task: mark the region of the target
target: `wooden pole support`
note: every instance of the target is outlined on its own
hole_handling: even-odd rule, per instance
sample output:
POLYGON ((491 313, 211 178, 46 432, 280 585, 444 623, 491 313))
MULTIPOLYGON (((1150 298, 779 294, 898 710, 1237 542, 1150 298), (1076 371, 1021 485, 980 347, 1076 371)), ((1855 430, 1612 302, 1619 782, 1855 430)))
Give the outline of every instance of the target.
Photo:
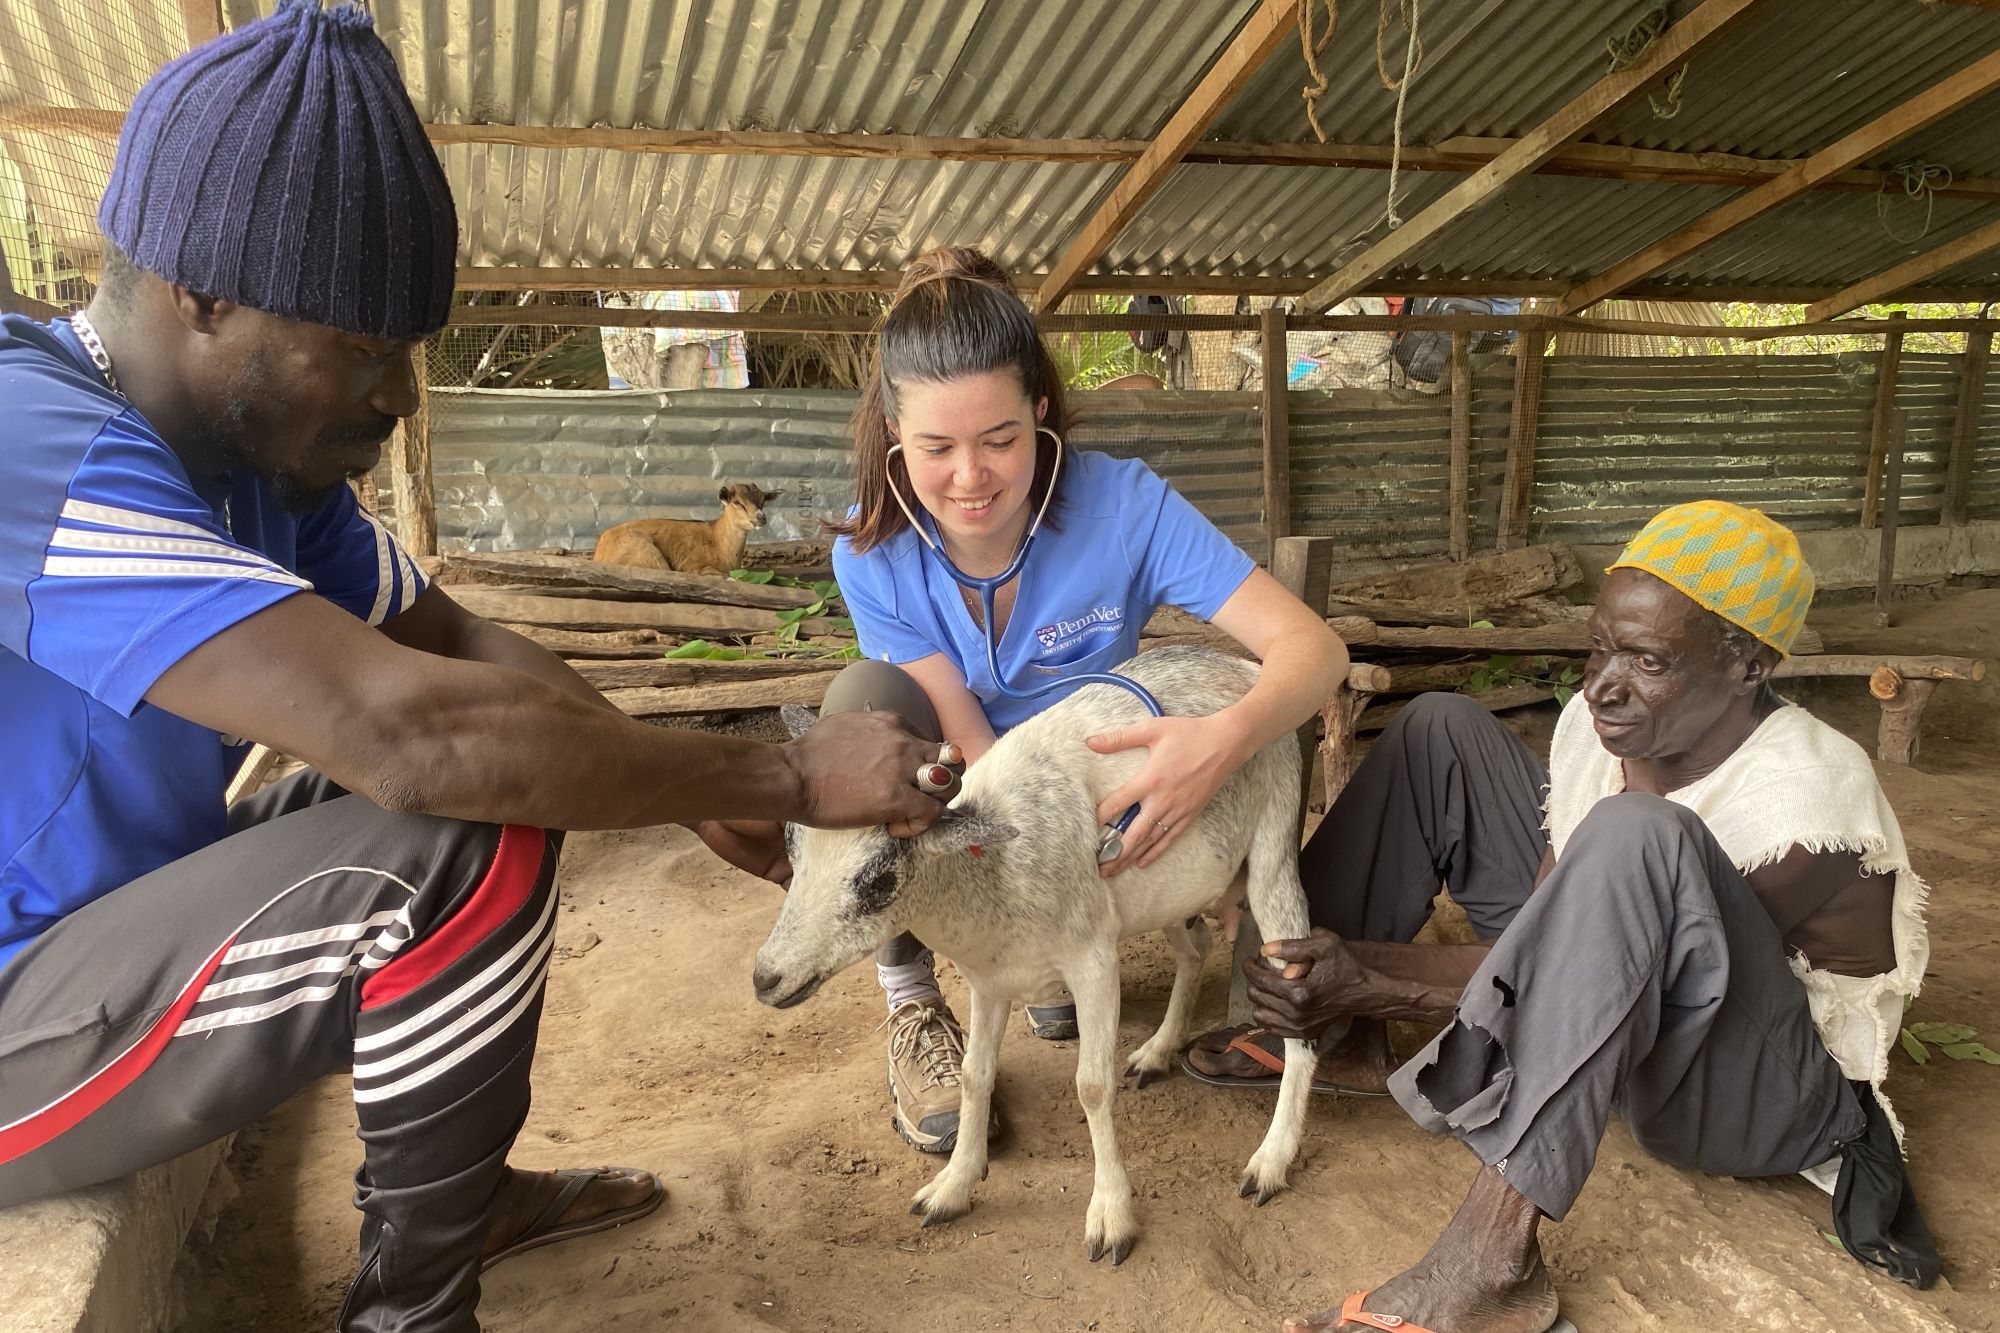
POLYGON ((419 342, 412 351, 412 369, 420 401, 416 413, 400 422, 392 438, 391 475, 399 540, 411 555, 434 556, 437 552, 437 531, 434 483, 430 444, 427 378, 427 344, 419 342))
POLYGON ((1533 498, 1534 466, 1544 368, 1545 330, 1537 323, 1524 323, 1519 335, 1514 393, 1510 421, 1509 444, 1496 549, 1508 551, 1526 544, 1533 498))
POLYGON ((1469 360, 1469 332, 1461 330, 1452 334, 1449 366, 1451 401, 1449 451, 1449 550, 1452 561, 1464 561, 1469 553, 1470 527, 1469 510, 1471 419, 1471 390, 1469 360))
POLYGON ((1895 582, 1895 566, 1900 508, 1900 495, 1907 431, 1907 411, 1892 410, 1883 462, 1877 584, 1875 592, 1875 611, 1878 624, 1885 627, 1890 624, 1895 582))
POLYGON ((1904 679, 1894 668, 1884 665, 1876 669, 1869 677, 1868 686, 1871 695, 1879 701, 1885 702, 1896 698, 1903 687, 1904 679))
MULTIPOLYGON (((1318 614, 1323 615, 1330 595, 1333 539, 1321 537, 1282 537, 1273 542, 1271 568, 1274 579, 1318 614)), ((1310 779, 1319 750, 1318 719, 1313 717, 1302 724, 1297 732, 1300 753, 1301 781, 1299 812, 1301 832, 1310 793, 1310 779)))
POLYGON ((1977 447, 1985 386, 1992 345, 1991 331, 1967 334, 1967 348, 1961 359, 1959 389, 1942 503, 1941 521, 1948 525, 1961 525, 1966 522, 1973 457, 1977 447))
MULTIPOLYGON (((1263 382, 1261 404, 1264 517, 1275 563, 1276 543, 1291 536, 1291 491, 1287 391, 1288 358, 1286 332, 1286 311, 1276 304, 1260 313, 1263 382)), ((1323 612, 1324 598, 1312 604, 1323 612)))
POLYGON ((1881 718, 1879 724, 1877 758, 1883 761, 1907 765, 1915 762, 1919 751, 1921 714, 1938 686, 1938 681, 1927 679, 1904 680, 1894 697, 1881 700, 1881 718))
MULTIPOLYGON (((1871 427, 1861 522, 1863 530, 1878 526, 1883 479, 1884 459, 1888 444, 1904 335, 1902 328, 1893 326, 1885 335, 1878 363, 1878 375, 1871 427)), ((1896 311, 1891 318, 1899 325, 1906 317, 1905 312, 1896 311)))

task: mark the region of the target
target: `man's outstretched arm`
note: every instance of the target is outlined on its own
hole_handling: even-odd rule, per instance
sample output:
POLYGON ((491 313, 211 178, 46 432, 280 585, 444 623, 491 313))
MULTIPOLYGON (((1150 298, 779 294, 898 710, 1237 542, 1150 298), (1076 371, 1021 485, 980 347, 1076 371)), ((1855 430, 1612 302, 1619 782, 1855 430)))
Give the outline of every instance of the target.
POLYGON ((312 764, 346 787, 388 808, 490 822, 514 822, 569 829, 620 828, 717 818, 778 819, 836 827, 889 823, 893 832, 911 833, 935 820, 943 806, 914 786, 917 767, 935 757, 936 747, 909 734, 889 714, 843 714, 786 746, 644 725, 619 715, 577 679, 589 697, 532 669, 453 659, 406 647, 315 595, 291 595, 208 639, 166 671, 146 694, 147 702, 212 729, 255 739, 312 764))

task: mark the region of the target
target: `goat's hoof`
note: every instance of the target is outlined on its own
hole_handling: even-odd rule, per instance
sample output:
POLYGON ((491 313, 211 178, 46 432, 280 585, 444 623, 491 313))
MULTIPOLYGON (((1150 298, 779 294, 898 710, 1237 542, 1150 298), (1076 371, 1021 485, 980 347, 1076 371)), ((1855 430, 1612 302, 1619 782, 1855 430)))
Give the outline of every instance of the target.
MULTIPOLYGON (((924 1215, 919 1229, 927 1229, 948 1224, 969 1213, 970 1205, 954 1210, 942 1210, 924 1215)), ((921 1205, 913 1211, 922 1212, 921 1205)))
POLYGON ((1115 1243, 1110 1250, 1111 1259, 1114 1267, 1121 1265, 1132 1251, 1135 1241, 1126 1239, 1115 1243))
POLYGON ((1240 1178, 1238 1193, 1240 1198, 1247 1198, 1257 1191, 1257 1185, 1254 1175, 1246 1174, 1240 1178))
POLYGON ((1106 1251, 1102 1239, 1094 1239, 1087 1242, 1087 1257, 1090 1262, 1095 1263, 1101 1259, 1106 1251))

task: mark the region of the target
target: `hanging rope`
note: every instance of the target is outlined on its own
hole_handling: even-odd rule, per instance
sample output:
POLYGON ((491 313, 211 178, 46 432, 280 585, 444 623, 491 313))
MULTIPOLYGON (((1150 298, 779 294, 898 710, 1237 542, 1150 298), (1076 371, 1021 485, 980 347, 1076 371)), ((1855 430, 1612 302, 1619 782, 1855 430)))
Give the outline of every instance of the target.
POLYGON ((1931 229, 1936 191, 1949 187, 1955 177, 1946 165, 1915 160, 1894 165, 1887 169, 1876 196, 1876 208, 1879 222, 1884 232, 1895 242, 1907 244, 1922 239, 1931 229), (1889 213, 1892 196, 1888 192, 1891 181, 1899 184, 1904 198, 1922 199, 1924 208, 1922 225, 1913 235, 1899 234, 1890 222, 1889 213))
POLYGON ((1390 230, 1398 228, 1404 220, 1397 211, 1397 202, 1401 152, 1404 138, 1404 114, 1409 87, 1422 61, 1423 50, 1419 33, 1419 0, 1398 0, 1401 20, 1408 33, 1402 76, 1392 82, 1388 75, 1385 58, 1385 37, 1391 17, 1391 0, 1380 0, 1376 41, 1376 60, 1378 76, 1384 87, 1396 94, 1391 168, 1383 220, 1390 230))
POLYGON ((1324 0, 1327 16, 1325 31, 1316 37, 1313 32, 1313 16, 1319 0, 1304 0, 1300 8, 1299 23, 1302 51, 1307 69, 1314 82, 1302 89, 1309 123, 1321 143, 1327 142, 1327 136, 1317 119, 1315 102, 1329 90, 1329 80, 1318 65, 1318 59, 1332 39, 1338 23, 1337 0, 1324 0))
MULTIPOLYGON (((1609 73, 1616 73, 1635 66, 1647 50, 1672 24, 1671 4, 1662 3, 1647 11, 1621 35, 1607 38, 1606 46, 1609 57, 1609 73)), ((1649 103, 1656 118, 1666 120, 1676 118, 1683 108, 1682 95, 1690 64, 1683 64, 1667 81, 1663 89, 1664 96, 1648 94, 1649 103)))

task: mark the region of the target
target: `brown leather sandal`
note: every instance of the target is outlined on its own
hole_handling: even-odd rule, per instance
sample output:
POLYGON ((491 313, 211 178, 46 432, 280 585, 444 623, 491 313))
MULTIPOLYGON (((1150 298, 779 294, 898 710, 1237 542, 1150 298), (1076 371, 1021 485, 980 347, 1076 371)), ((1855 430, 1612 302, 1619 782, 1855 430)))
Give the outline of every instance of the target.
MULTIPOLYGON (((1181 1070, 1197 1081, 1213 1086, 1246 1089, 1275 1089, 1280 1085, 1284 1069, 1283 1038, 1265 1027, 1250 1027, 1234 1034, 1220 1052, 1207 1052, 1213 1054, 1238 1053, 1265 1069, 1268 1073, 1249 1077, 1215 1074, 1201 1069, 1192 1061, 1193 1046, 1183 1049, 1180 1056, 1181 1070), (1269 1046, 1258 1039, 1268 1040, 1269 1046)), ((1379 1098, 1389 1096, 1386 1091, 1354 1087, 1315 1077, 1311 1086, 1312 1093, 1322 1095, 1379 1098)))

